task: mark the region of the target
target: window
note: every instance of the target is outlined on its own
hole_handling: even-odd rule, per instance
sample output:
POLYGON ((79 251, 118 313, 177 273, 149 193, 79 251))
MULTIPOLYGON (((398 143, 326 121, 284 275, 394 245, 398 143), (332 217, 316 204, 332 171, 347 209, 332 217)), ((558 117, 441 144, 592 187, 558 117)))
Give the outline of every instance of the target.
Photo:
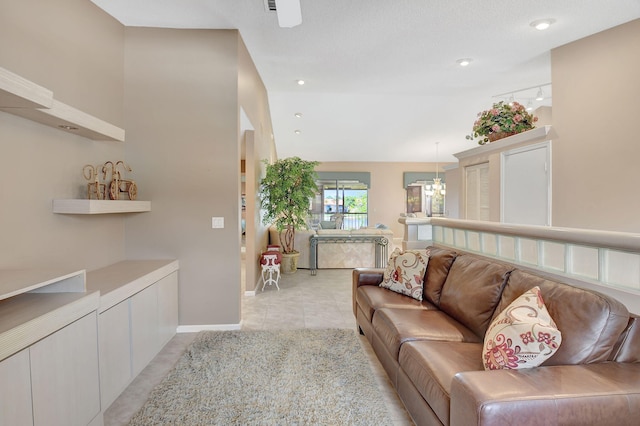
POLYGON ((312 226, 332 227, 331 222, 335 222, 336 227, 344 229, 357 229, 368 226, 368 188, 366 184, 356 180, 322 179, 316 181, 319 191, 316 197, 311 204, 311 216, 312 226), (340 219, 342 223, 340 227, 340 219))

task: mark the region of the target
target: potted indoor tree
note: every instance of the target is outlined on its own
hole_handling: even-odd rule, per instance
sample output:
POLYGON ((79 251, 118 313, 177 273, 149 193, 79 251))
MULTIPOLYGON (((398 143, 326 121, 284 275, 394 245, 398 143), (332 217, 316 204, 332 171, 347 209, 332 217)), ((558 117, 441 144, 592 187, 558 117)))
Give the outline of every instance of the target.
POLYGON ((313 161, 305 161, 296 156, 278 160, 270 164, 266 161, 266 174, 260 183, 260 195, 261 207, 264 211, 262 219, 264 225, 274 224, 279 233, 281 246, 283 251, 283 258, 281 268, 283 273, 292 273, 296 271, 299 254, 294 247, 295 229, 306 228, 306 220, 309 214, 310 198, 314 197, 317 191, 315 167, 320 163, 313 161))

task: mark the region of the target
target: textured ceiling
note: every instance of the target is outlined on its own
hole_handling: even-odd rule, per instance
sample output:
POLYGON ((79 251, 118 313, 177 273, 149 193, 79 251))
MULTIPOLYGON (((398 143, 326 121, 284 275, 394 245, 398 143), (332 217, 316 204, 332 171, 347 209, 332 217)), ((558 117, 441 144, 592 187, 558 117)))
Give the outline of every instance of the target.
MULTIPOLYGON (((640 17, 640 0, 541 0, 523 3, 510 0, 301 0, 302 24, 292 28, 279 28, 276 13, 265 11, 264 0, 91 0, 126 26, 185 28, 238 29, 267 88, 277 150, 279 157, 296 155, 309 160, 330 161, 434 161, 438 141, 440 162, 454 161, 453 153, 475 147, 475 142, 465 140, 477 113, 501 98, 495 95, 514 92, 515 99, 525 104, 535 96, 539 86, 551 83, 550 49, 640 17), (556 22, 546 31, 535 30, 529 23, 540 18, 553 18, 556 22), (464 68, 455 64, 459 58, 473 58, 473 62, 464 68), (298 79, 305 79, 306 85, 295 84, 298 79)), ((534 107, 552 104, 548 97, 542 102, 533 101, 534 107)), ((543 86, 546 95, 550 94, 552 86, 543 86)))

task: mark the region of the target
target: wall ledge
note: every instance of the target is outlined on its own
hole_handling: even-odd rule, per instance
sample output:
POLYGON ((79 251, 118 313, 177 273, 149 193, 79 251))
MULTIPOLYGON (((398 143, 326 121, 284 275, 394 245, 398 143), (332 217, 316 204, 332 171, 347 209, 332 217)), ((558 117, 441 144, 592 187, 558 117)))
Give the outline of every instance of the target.
POLYGON ((458 160, 479 155, 497 151, 502 151, 508 148, 511 148, 522 143, 529 142, 546 137, 552 128, 549 124, 541 127, 535 128, 506 138, 457 153, 453 154, 458 160))
POLYGON ((435 217, 431 219, 432 225, 461 229, 495 233, 548 240, 566 242, 597 247, 606 247, 629 251, 640 252, 640 234, 611 231, 594 230, 574 228, 553 227, 530 225, 524 225, 506 224, 497 222, 439 218, 435 217))

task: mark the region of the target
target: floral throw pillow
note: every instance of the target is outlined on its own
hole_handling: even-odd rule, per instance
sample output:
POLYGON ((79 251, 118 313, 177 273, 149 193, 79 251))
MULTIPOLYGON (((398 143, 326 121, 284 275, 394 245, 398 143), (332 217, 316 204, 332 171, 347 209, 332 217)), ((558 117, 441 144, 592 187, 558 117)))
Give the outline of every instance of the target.
POLYGON ((408 250, 404 252, 397 247, 391 255, 380 286, 395 292, 409 296, 417 300, 421 301, 423 296, 423 284, 429 258, 429 250, 408 250))
POLYGON ((561 334, 549 313, 540 294, 540 289, 536 286, 520 296, 498 315, 489 327, 485 335, 483 351, 483 361, 485 370, 512 369, 518 369, 529 368, 538 366, 555 353, 561 344, 561 334))

